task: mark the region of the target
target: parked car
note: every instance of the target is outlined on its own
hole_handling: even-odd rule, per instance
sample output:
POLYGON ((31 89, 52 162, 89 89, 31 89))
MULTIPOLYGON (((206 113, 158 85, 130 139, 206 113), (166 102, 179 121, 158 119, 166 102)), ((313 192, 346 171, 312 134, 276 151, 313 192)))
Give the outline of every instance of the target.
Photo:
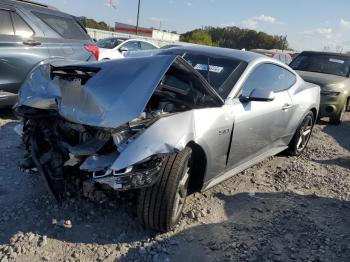
POLYGON ((118 191, 139 189, 137 214, 146 227, 161 231, 169 231, 179 220, 187 195, 196 191, 204 191, 266 158, 285 150, 292 155, 300 155, 307 146, 319 108, 320 90, 318 86, 306 83, 290 68, 276 60, 250 52, 210 47, 182 47, 158 51, 158 55, 135 57, 96 63, 73 63, 69 61, 56 61, 38 66, 22 86, 16 111, 18 116, 25 118, 24 135, 30 158, 24 162, 35 164, 24 168, 36 166, 56 198, 61 199, 66 193, 68 180, 88 179, 118 191), (39 85, 47 88, 35 88, 39 85))
POLYGON ((0 102, 0 108, 13 105, 17 98, 17 93, 20 86, 29 72, 38 64, 51 57, 60 57, 86 61, 95 60, 98 58, 98 49, 87 34, 85 30, 75 18, 49 6, 29 1, 11 0, 2 0, 0 3, 0 102))
POLYGON ((344 54, 324 52, 314 52, 308 51, 302 53, 294 59, 291 65, 305 81, 317 84, 321 86, 321 98, 320 117, 329 117, 331 124, 341 124, 345 111, 350 111, 350 81, 349 77, 350 71, 350 55, 344 54))
POLYGON ((96 44, 100 49, 100 55, 99 60, 103 60, 118 59, 124 58, 124 53, 129 52, 147 50, 152 50, 160 48, 153 43, 145 40, 139 39, 132 39, 124 38, 110 37, 112 38, 107 38, 99 40, 96 44))
POLYGON ((254 49, 250 51, 268 56, 269 57, 276 59, 288 65, 292 60, 292 59, 291 55, 285 52, 272 50, 260 49, 254 49))

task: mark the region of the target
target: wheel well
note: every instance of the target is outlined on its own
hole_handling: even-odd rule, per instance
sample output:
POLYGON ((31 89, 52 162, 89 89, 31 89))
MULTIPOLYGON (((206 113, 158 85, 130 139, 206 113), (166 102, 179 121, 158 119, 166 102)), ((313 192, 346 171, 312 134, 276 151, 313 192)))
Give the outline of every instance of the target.
POLYGON ((205 153, 201 146, 200 146, 194 142, 190 142, 187 146, 191 148, 192 150, 192 158, 191 171, 189 185, 189 193, 199 192, 202 188, 203 186, 205 173, 207 165, 207 161, 205 153))
POLYGON ((310 111, 313 113, 314 117, 314 121, 316 121, 317 113, 317 109, 316 108, 312 108, 310 111))

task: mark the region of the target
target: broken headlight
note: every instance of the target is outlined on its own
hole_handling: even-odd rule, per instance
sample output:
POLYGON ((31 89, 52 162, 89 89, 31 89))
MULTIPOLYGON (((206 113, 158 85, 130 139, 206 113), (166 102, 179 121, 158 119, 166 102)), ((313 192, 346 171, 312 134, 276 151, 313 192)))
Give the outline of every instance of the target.
POLYGON ((114 143, 117 147, 119 152, 121 152, 121 150, 119 150, 119 147, 127 141, 132 135, 131 131, 127 128, 127 129, 122 130, 118 132, 112 133, 112 136, 114 143))
POLYGON ((160 155, 155 155, 148 158, 128 168, 118 171, 113 170, 109 169, 104 176, 98 177, 94 177, 95 181, 99 183, 106 184, 110 186, 116 190, 126 190, 139 188, 153 185, 157 181, 159 177, 159 172, 164 161, 167 155, 164 154, 158 154, 160 155))

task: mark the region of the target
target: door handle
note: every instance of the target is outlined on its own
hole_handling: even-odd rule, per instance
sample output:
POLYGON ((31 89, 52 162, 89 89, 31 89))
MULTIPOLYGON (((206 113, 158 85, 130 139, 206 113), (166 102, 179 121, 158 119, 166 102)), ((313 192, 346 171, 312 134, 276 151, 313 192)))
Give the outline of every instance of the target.
POLYGON ((26 39, 28 40, 24 40, 23 43, 23 44, 31 46, 36 46, 41 45, 41 42, 31 39, 26 39))
POLYGON ((282 107, 282 110, 287 110, 291 108, 292 108, 293 105, 291 104, 286 103, 286 105, 285 103, 282 107))

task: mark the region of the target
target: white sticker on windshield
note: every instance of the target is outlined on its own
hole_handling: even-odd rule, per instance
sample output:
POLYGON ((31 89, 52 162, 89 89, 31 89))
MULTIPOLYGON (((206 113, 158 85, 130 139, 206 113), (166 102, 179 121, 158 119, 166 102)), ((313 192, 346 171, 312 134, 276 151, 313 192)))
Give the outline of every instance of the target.
MULTIPOLYGON (((219 66, 217 66, 209 65, 209 71, 212 72, 216 73, 220 73, 222 72, 224 68, 219 66)), ((198 65, 194 66, 194 69, 201 71, 208 71, 208 65, 204 64, 196 64, 198 65)))
POLYGON ((343 63, 346 61, 337 59, 330 58, 329 61, 332 62, 341 64, 345 64, 343 63))

